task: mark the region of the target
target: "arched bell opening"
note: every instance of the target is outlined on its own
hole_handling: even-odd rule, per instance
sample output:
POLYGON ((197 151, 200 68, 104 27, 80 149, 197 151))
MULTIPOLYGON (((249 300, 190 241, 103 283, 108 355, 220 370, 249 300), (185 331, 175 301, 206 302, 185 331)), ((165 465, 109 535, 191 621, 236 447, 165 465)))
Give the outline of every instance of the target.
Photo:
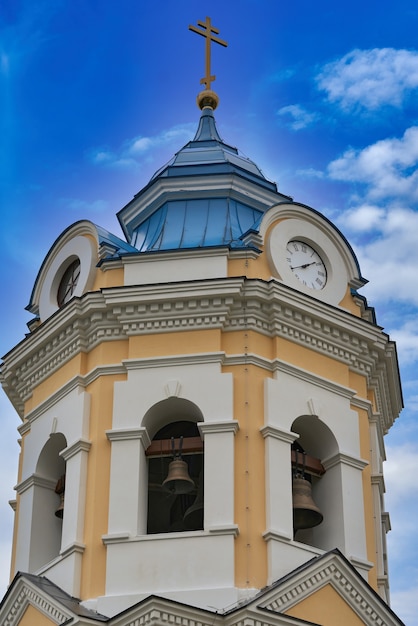
POLYGON ((62 433, 54 433, 49 438, 42 449, 37 462, 34 478, 33 504, 32 509, 30 568, 33 573, 58 556, 61 548, 62 524, 65 508, 65 461, 60 455, 61 451, 67 447, 66 439, 62 433))
POLYGON ((331 457, 338 452, 337 442, 331 430, 320 420, 312 415, 297 417, 292 426, 292 431, 296 432, 299 436, 292 446, 292 483, 294 539, 299 542, 314 546, 323 549, 331 549, 339 546, 338 537, 338 520, 342 515, 341 495, 338 468, 330 468, 326 472, 321 460, 331 457))
POLYGON ((152 408, 152 419, 147 413, 147 430, 152 432, 156 425, 161 426, 153 435, 151 444, 146 452, 148 463, 148 501, 147 530, 148 534, 202 530, 204 521, 204 462, 203 445, 197 425, 202 419, 201 412, 193 403, 177 398, 170 398, 152 408))

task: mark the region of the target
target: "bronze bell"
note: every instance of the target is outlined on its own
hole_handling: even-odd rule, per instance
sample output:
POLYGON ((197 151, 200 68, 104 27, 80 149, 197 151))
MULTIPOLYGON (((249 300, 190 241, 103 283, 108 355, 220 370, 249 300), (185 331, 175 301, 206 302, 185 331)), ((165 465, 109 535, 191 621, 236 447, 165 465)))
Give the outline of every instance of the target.
POLYGON ((166 478, 162 483, 163 487, 172 493, 177 494, 186 494, 193 490, 195 486, 193 481, 189 475, 187 463, 180 458, 174 458, 169 465, 168 474, 166 478))
POLYGON ((312 528, 320 524, 323 520, 323 515, 313 500, 311 483, 300 475, 293 478, 292 488, 293 494, 293 523, 295 532, 298 530, 312 528))
POLYGON ((175 441, 173 436, 171 439, 171 443, 173 458, 169 465, 168 474, 165 480, 163 481, 162 486, 172 493, 177 495, 190 493, 195 487, 194 482, 189 475, 187 463, 181 459, 181 454, 183 442, 183 438, 181 435, 179 443, 179 450, 177 454, 175 450, 175 441))
POLYGON ((64 505, 65 483, 65 474, 58 479, 55 489, 55 493, 60 496, 60 503, 58 507, 55 512, 55 516, 61 519, 63 518, 64 512, 64 505))

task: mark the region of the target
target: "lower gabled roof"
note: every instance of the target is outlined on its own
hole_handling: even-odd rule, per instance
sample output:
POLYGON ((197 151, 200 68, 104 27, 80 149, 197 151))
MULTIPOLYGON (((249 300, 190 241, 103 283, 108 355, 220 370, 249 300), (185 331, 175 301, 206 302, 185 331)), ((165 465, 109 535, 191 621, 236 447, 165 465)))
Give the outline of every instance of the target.
POLYGON ((24 615, 29 605, 49 620, 51 624, 84 625, 135 626, 140 623, 149 626, 160 626, 164 623, 194 626, 239 626, 244 623, 248 626, 331 626, 338 622, 339 626, 354 626, 364 624, 368 626, 406 626, 363 578, 339 550, 332 550, 309 561, 251 597, 222 612, 193 606, 157 596, 151 596, 112 617, 107 617, 87 608, 77 599, 70 596, 47 578, 31 574, 17 573, 0 605, 0 623, 4 626, 17 626, 25 624, 24 615))

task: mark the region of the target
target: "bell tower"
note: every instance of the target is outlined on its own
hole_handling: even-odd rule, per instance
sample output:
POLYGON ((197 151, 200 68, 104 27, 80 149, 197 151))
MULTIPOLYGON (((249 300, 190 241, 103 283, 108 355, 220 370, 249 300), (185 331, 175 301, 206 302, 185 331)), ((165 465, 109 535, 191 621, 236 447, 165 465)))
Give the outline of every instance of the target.
POLYGON ((85 219, 68 227, 51 247, 37 275, 28 308, 34 316, 27 337, 3 358, 2 385, 22 419, 11 586, 0 608, 2 623, 27 625, 32 611, 43 611, 50 622, 135 624, 169 615, 203 624, 258 615, 259 623, 274 624, 352 624, 402 624, 390 610, 385 534, 389 524, 383 501, 384 436, 401 410, 402 400, 395 345, 376 323, 374 312, 359 291, 366 282, 347 239, 321 212, 283 195, 253 162, 220 138, 214 115, 219 99, 211 89, 210 42, 226 45, 209 19, 189 28, 206 38, 206 72, 197 102, 201 113, 196 134, 117 214, 124 240, 85 219))

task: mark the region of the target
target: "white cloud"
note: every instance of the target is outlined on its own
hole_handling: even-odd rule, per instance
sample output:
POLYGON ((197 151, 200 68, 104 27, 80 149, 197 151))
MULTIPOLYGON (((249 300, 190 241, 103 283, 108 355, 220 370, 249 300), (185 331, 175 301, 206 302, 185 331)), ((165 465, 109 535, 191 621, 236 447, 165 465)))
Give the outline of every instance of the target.
POLYGON ((196 129, 195 124, 184 124, 182 125, 177 125, 158 134, 153 136, 139 136, 125 141, 119 148, 114 151, 101 148, 94 149, 90 155, 91 160, 98 165, 104 165, 113 167, 126 168, 138 167, 140 160, 146 159, 153 160, 152 155, 157 149, 173 147, 173 151, 178 149, 179 142, 183 141, 186 142, 192 138, 196 129))
POLYGON ((383 254, 387 252, 388 244, 394 245, 397 260, 410 257, 413 262, 417 259, 415 252, 417 245, 418 221, 418 212, 410 208, 396 204, 385 203, 385 206, 371 205, 361 202, 359 205, 349 210, 341 216, 340 222, 347 228, 353 231, 367 233, 373 230, 373 236, 369 238, 365 245, 367 250, 383 254))
POLYGON ((291 129, 296 130, 300 130, 307 127, 315 121, 318 117, 317 113, 312 113, 297 104, 293 104, 280 108, 276 113, 281 116, 285 116, 289 121, 289 125, 291 129))
POLYGON ((113 156, 111 152, 103 150, 98 150, 94 152, 93 156, 93 160, 97 163, 105 163, 113 159, 113 156))
POLYGON ((300 177, 318 179, 323 179, 325 176, 323 171, 311 167, 311 168, 300 169, 296 171, 297 176, 300 177))
POLYGON ((361 150, 349 149, 339 158, 330 163, 328 167, 328 172, 331 179, 364 184, 366 186, 367 196, 373 200, 394 197, 398 198, 403 197, 414 201, 418 200, 418 126, 414 126, 407 129, 402 138, 390 138, 379 141, 361 150))
POLYGON ((153 144, 152 140, 148 137, 140 137, 136 139, 134 139, 130 149, 133 153, 146 151, 151 148, 153 144))
POLYGON ((77 199, 72 199, 66 198, 61 201, 68 209, 76 211, 102 213, 106 211, 108 207, 108 202, 104 200, 100 199, 95 200, 90 202, 85 200, 77 199))
POLYGON ((158 147, 175 143, 178 149, 178 143, 182 141, 186 141, 192 138, 196 128, 195 124, 188 123, 190 124, 177 125, 170 129, 165 130, 158 134, 150 137, 146 137, 140 136, 126 142, 124 148, 127 153, 134 155, 138 153, 142 154, 150 151, 157 147, 158 147))
POLYGON ((354 209, 347 211, 344 216, 343 220, 347 228, 350 228, 352 231, 361 232, 373 230, 378 228, 382 228, 386 215, 386 213, 384 209, 378 206, 369 204, 364 204, 354 209))
POLYGON ((412 90, 418 89, 418 52, 389 48, 375 49, 368 50, 353 50, 337 61, 327 64, 316 78, 320 89, 326 91, 329 101, 338 103, 343 109, 362 108, 374 111, 383 105, 387 106, 400 107, 412 90))
POLYGON ((385 464, 385 481, 388 494, 390 494, 391 508, 407 500, 410 502, 418 497, 418 483, 417 479, 418 473, 418 445, 410 443, 405 443, 398 446, 387 447, 387 460, 385 464))
MULTIPOLYGON (((418 247, 417 243, 418 223, 418 212, 411 209, 393 207, 379 208, 360 207, 345 214, 340 222, 353 242, 360 238, 356 245, 356 251, 363 274, 370 282, 364 289, 364 293, 374 305, 378 301, 383 302, 394 301, 403 302, 413 306, 418 306, 417 272, 418 264, 418 247)), ((396 333, 405 360, 410 362, 412 355, 418 356, 418 346, 415 338, 417 334, 416 319, 414 324, 409 324, 409 320, 405 320, 403 325, 396 333)))
POLYGON ((90 156, 91 161, 95 164, 126 169, 138 166, 138 162, 134 158, 130 157, 126 157, 123 149, 119 153, 108 150, 100 149, 96 149, 91 151, 90 156))
MULTIPOLYGON (((418 307, 417 271, 418 265, 418 212, 410 207, 415 207, 418 200, 418 126, 407 128, 402 138, 390 138, 379 141, 361 150, 349 149, 339 158, 330 163, 327 169, 330 178, 352 184, 351 208, 340 217, 339 222, 350 238, 355 244, 363 275, 370 281, 363 292, 372 303, 395 301, 418 307)), ((404 363, 410 363, 418 359, 418 337, 416 327, 406 319, 398 329, 390 329, 397 342, 400 356, 404 363)))
MULTIPOLYGON (((404 366, 418 361, 418 340, 417 317, 413 320, 409 320, 399 328, 391 331, 392 338, 396 341, 398 353, 401 361, 404 366)), ((414 402, 416 408, 418 401, 418 397, 416 396, 409 399, 409 408, 413 409, 412 402, 414 402)))

